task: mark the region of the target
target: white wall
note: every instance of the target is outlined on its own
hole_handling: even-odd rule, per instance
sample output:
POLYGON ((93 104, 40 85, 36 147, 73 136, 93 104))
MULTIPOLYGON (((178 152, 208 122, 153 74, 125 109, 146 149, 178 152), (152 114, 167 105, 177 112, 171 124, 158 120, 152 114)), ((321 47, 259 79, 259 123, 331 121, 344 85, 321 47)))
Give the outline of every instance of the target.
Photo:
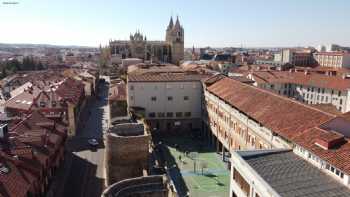
POLYGON ((255 197, 257 192, 258 196, 265 197, 280 197, 280 195, 253 170, 239 155, 238 153, 232 151, 231 156, 231 166, 230 187, 230 197, 232 197, 232 190, 239 197, 246 197, 246 196, 235 181, 234 182, 233 175, 233 169, 235 168, 250 186, 250 195, 247 197, 255 197))
POLYGON ((128 85, 128 103, 129 107, 142 107, 146 109, 146 117, 148 118, 149 113, 154 112, 156 113, 156 117, 158 120, 157 113, 160 112, 166 113, 164 119, 170 119, 166 115, 167 112, 173 112, 173 118, 176 118, 175 113, 178 112, 182 112, 183 114, 181 119, 186 118, 184 115, 185 112, 191 112, 191 118, 201 118, 202 85, 198 80, 193 82, 128 82, 127 87, 128 85), (156 97, 156 101, 152 101, 150 97, 156 97), (167 100, 169 96, 173 97, 172 101, 167 100), (189 100, 184 100, 184 96, 188 96, 189 100))

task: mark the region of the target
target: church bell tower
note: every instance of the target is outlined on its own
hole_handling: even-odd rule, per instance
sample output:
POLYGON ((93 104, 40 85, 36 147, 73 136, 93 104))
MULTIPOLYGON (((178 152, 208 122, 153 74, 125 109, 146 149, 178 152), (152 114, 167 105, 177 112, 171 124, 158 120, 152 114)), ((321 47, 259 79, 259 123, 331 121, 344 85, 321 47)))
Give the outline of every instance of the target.
POLYGON ((169 24, 166 31, 166 42, 170 45, 171 53, 171 63, 179 65, 180 61, 184 59, 184 30, 179 21, 179 20, 178 16, 175 23, 175 26, 173 22, 173 18, 171 17, 169 24))

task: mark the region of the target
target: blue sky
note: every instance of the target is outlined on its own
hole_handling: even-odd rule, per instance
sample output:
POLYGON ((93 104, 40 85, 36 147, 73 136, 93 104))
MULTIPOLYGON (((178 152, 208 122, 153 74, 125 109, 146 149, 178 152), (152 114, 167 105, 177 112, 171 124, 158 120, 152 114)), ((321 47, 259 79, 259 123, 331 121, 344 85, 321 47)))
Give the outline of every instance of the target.
POLYGON ((132 1, 122 0, 49 0, 0 0, 0 43, 46 43, 50 44, 98 46, 100 43, 107 44, 109 39, 127 39, 130 33, 138 29, 146 35, 148 39, 163 40, 165 36, 165 29, 171 16, 179 15, 181 22, 185 29, 185 44, 188 48, 193 45, 200 47, 207 46, 219 47, 224 46, 266 47, 271 46, 316 46, 320 44, 336 43, 341 45, 350 46, 350 0, 344 0, 208 0, 136 0, 132 1), (3 4, 4 1, 15 1, 19 4, 11 5, 3 4))

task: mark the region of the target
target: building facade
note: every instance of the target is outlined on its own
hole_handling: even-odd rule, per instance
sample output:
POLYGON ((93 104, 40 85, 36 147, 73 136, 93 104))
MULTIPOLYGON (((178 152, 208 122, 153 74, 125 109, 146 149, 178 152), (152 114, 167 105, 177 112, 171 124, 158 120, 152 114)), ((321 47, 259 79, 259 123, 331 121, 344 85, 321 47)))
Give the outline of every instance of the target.
POLYGON ((134 73, 128 74, 127 92, 127 96, 129 111, 133 109, 139 108, 143 110, 144 116, 151 126, 154 129, 162 131, 175 131, 197 129, 201 129, 202 105, 202 86, 201 79, 207 76, 194 72, 187 72, 180 69, 175 70, 161 69, 156 70, 145 73, 134 73))
POLYGON ((284 49, 279 53, 275 54, 274 59, 275 62, 279 62, 282 64, 286 64, 288 63, 297 66, 311 66, 309 65, 313 64, 313 59, 312 54, 310 50, 306 50, 290 49, 284 49))
MULTIPOLYGON (((278 168, 286 167, 286 177, 267 173, 270 177, 264 181, 255 170, 237 159, 235 151, 242 150, 264 150, 287 149, 293 151, 286 156, 294 162, 302 163, 311 166, 301 170, 309 173, 310 168, 313 168, 313 172, 320 180, 329 179, 326 182, 338 187, 339 196, 347 196, 349 191, 349 170, 350 160, 346 157, 349 146, 350 113, 336 115, 319 110, 288 98, 247 84, 242 83, 226 77, 220 77, 213 81, 207 80, 204 92, 205 99, 203 104, 205 112, 203 116, 204 127, 203 133, 216 148, 222 153, 224 161, 228 151, 231 156, 231 197, 242 196, 281 196, 282 191, 273 187, 274 183, 267 182, 276 178, 282 183, 284 177, 286 181, 291 180, 296 181, 292 177, 295 173, 288 174, 289 171, 287 165, 281 164, 278 168), (265 190, 272 187, 274 190, 265 190)), ((315 181, 320 185, 315 186, 314 190, 306 191, 313 194, 318 193, 329 192, 323 183, 315 181)), ((302 181, 303 174, 291 187, 297 187, 302 181)), ((262 169, 261 173, 268 171, 268 167, 262 168, 258 166, 257 170, 262 169)), ((277 157, 276 161, 286 161, 277 157)), ((262 165, 263 160, 256 163, 262 165)), ((305 184, 311 183, 305 180, 305 184)), ((297 164, 295 166, 302 166, 297 164)))
POLYGON ((166 30, 166 35, 165 41, 148 41, 147 38, 138 31, 134 35, 130 35, 130 40, 118 40, 110 41, 109 46, 110 46, 112 58, 124 59, 127 58, 137 58, 154 62, 166 62, 175 64, 179 64, 180 61, 184 59, 184 30, 180 23, 178 17, 174 25, 172 17, 166 30))
POLYGON ((349 68, 350 66, 350 53, 346 52, 320 52, 314 54, 314 58, 318 64, 322 67, 345 68, 349 68))
POLYGON ((350 109, 350 95, 349 91, 350 85, 350 80, 347 75, 341 76, 335 76, 329 72, 325 72, 324 74, 314 73, 303 71, 289 70, 291 71, 254 71, 247 75, 248 78, 254 81, 254 85, 260 88, 269 90, 281 95, 296 99, 298 101, 311 105, 325 106, 328 105, 333 106, 334 109, 342 113, 348 112, 350 109))

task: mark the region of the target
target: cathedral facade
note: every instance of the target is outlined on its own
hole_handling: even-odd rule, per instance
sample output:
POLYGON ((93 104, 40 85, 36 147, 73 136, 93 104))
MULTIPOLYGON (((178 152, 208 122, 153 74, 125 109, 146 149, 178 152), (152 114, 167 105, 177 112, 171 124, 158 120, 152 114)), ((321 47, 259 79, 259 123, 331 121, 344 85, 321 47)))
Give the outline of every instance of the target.
POLYGON ((178 16, 175 23, 175 25, 172 18, 172 16, 166 31, 165 41, 148 41, 147 38, 138 31, 134 34, 130 36, 130 40, 115 40, 109 42, 112 57, 118 57, 122 59, 127 58, 138 58, 149 61, 158 62, 164 62, 176 64, 179 64, 180 61, 184 59, 184 30, 179 21, 178 16))

